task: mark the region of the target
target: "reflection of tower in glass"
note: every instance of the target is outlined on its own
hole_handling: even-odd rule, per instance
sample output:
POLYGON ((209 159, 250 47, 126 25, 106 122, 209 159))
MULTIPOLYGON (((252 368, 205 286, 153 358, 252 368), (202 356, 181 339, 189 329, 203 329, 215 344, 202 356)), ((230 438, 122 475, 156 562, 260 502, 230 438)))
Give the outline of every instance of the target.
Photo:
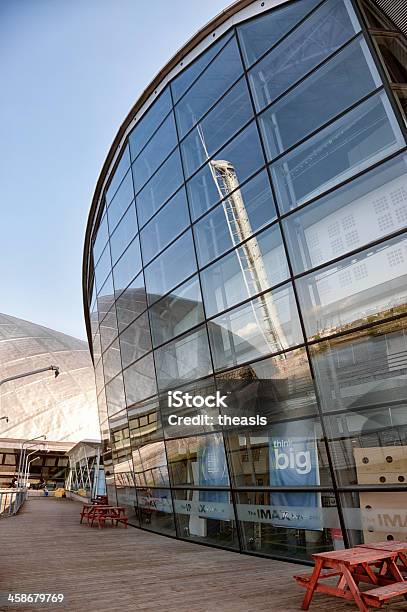
MULTIPOLYGON (((223 200, 222 204, 233 247, 253 235, 250 221, 240 189, 235 167, 229 162, 222 160, 212 160, 209 164, 212 176, 220 196, 223 200)), ((244 281, 249 297, 270 288, 270 286, 260 247, 256 238, 252 238, 236 249, 236 252, 244 281)), ((253 306, 254 316, 267 344, 272 352, 282 350, 286 344, 284 333, 279 321, 279 316, 272 297, 269 293, 268 297, 263 295, 258 298, 260 305, 260 315, 263 320, 259 321, 258 313, 253 306)))

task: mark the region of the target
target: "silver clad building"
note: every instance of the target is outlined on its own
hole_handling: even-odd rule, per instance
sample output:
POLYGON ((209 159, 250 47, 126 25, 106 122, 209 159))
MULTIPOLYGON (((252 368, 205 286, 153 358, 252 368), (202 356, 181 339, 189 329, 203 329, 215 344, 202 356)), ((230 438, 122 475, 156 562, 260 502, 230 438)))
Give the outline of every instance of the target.
POLYGON ((95 368, 109 497, 128 507, 131 524, 160 533, 235 550, 299 560, 321 550, 386 539, 407 538, 407 234, 406 135, 407 65, 405 36, 371 0, 240 0, 204 27, 163 69, 139 99, 118 132, 102 170, 91 207, 85 243, 83 267, 84 309, 95 368), (168 407, 167 390, 210 396, 217 390, 229 394, 229 414, 267 418, 267 426, 229 426, 218 419, 228 415, 223 408, 168 407), (171 425, 170 415, 209 417, 192 426, 171 425))
POLYGON ((7 383, 0 387, 0 416, 7 415, 10 422, 0 421, 0 438, 9 438, 23 440, 46 434, 48 441, 53 442, 75 443, 84 439, 99 439, 100 435, 97 408, 93 367, 86 342, 36 324, 0 313, 0 379, 55 364, 60 367, 61 375, 56 379, 51 371, 7 383))

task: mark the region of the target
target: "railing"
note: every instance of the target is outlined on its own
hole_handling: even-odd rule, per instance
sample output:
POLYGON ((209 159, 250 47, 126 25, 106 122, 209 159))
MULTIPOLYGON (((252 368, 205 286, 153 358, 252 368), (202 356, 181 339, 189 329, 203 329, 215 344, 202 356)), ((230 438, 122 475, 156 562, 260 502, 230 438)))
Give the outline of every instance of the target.
POLYGON ((17 513, 26 500, 27 493, 26 489, 20 490, 13 489, 15 490, 0 490, 0 516, 1 518, 13 515, 17 513))

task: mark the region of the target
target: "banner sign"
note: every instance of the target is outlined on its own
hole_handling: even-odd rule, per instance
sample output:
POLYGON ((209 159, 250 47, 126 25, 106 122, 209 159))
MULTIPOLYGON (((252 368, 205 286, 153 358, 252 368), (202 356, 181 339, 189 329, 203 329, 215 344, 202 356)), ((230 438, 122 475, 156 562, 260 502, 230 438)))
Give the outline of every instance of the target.
MULTIPOLYGON (((224 446, 222 437, 216 434, 200 440, 202 445, 199 449, 198 454, 199 478, 199 485, 204 486, 222 486, 229 487, 229 480, 224 446)), ((229 493, 226 491, 200 491, 199 497, 200 501, 227 503, 229 502, 229 493)))
MULTIPOLYGON (((302 421, 282 423, 273 426, 269 439, 270 486, 289 487, 315 486, 320 484, 317 447, 313 421, 302 421)), ((271 494, 273 507, 292 508, 290 522, 284 514, 276 513, 272 523, 279 527, 287 527, 295 529, 322 530, 322 525, 319 513, 313 511, 321 506, 320 494, 316 492, 298 492, 276 492, 271 494), (301 512, 296 519, 297 508, 308 509, 306 513, 301 512)))

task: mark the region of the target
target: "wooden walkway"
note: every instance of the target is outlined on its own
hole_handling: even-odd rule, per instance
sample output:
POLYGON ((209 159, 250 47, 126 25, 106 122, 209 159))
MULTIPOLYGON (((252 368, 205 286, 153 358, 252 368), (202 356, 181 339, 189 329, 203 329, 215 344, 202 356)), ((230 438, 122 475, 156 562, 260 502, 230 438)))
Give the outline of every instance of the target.
MULTIPOLYGON (((307 569, 302 566, 242 555, 167 538, 132 528, 100 529, 79 524, 80 504, 66 500, 38 498, 28 501, 18 516, 0 520, 0 592, 35 592, 65 593, 65 606, 37 605, 0 606, 0 611, 13 610, 28 612, 36 610, 84 612, 125 612, 129 611, 172 612, 299 612, 304 591, 292 579, 293 573, 307 569)), ((353 612, 356 608, 352 605, 317 593, 310 610, 321 611, 326 609, 353 612)), ((406 603, 390 606, 387 610, 406 610, 406 603)))

